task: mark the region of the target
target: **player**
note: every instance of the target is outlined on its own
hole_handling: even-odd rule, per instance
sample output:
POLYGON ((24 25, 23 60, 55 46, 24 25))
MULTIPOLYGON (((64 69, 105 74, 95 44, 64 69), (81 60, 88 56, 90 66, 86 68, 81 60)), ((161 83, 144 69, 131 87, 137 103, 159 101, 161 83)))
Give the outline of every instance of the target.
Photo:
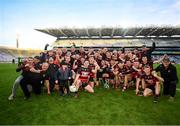
POLYGON ((154 102, 157 102, 158 101, 158 97, 160 93, 160 82, 164 82, 164 79, 157 75, 158 74, 154 71, 152 71, 151 67, 147 65, 148 66, 144 66, 144 70, 142 71, 144 71, 144 75, 142 75, 141 80, 142 78, 142 83, 144 83, 145 87, 144 93, 142 94, 146 97, 147 96, 149 96, 154 94, 154 102))

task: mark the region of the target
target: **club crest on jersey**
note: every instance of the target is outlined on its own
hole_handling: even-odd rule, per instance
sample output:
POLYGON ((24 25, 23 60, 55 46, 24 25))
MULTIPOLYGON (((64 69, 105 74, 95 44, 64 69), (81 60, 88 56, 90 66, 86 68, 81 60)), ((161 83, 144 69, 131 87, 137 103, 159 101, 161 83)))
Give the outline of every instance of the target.
POLYGON ((82 76, 88 76, 89 72, 82 72, 82 76))

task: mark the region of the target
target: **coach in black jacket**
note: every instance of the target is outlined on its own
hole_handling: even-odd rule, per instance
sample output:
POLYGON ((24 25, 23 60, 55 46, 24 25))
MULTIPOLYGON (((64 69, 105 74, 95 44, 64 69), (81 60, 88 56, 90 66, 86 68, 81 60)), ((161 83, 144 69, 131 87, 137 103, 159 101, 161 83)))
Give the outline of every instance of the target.
POLYGON ((166 95, 170 95, 170 99, 169 100, 173 101, 174 99, 174 98, 176 91, 176 85, 178 82, 177 71, 175 66, 171 64, 169 59, 170 58, 166 57, 162 60, 162 64, 161 64, 155 69, 156 71, 161 73, 161 76, 164 80, 163 86, 164 86, 163 90, 163 94, 166 95))
POLYGON ((47 70, 49 66, 49 64, 47 63, 43 63, 42 66, 42 68, 37 70, 36 68, 35 70, 35 67, 30 68, 30 70, 26 72, 28 73, 24 75, 22 80, 20 82, 21 87, 24 93, 26 99, 28 99, 30 97, 30 93, 27 87, 28 84, 32 85, 33 90, 36 95, 37 93, 37 95, 41 93, 41 82, 45 82, 44 81, 49 79, 49 74, 48 76, 47 70))
POLYGON ((49 66, 48 70, 49 74, 49 85, 50 83, 49 87, 51 89, 49 89, 50 91, 49 94, 51 91, 52 93, 55 85, 55 78, 54 80, 55 75, 59 68, 59 66, 55 64, 54 65, 54 60, 51 56, 49 59, 49 66))

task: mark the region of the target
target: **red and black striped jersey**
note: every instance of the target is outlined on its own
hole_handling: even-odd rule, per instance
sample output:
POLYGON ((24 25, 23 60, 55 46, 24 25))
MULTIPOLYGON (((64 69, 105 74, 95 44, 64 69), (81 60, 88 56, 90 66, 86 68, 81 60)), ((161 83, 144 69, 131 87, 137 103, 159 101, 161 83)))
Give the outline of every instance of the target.
POLYGON ((83 82, 87 82, 90 76, 91 71, 90 68, 80 67, 78 70, 78 74, 80 74, 79 79, 83 82))
POLYGON ((94 73, 91 71, 95 69, 95 65, 93 64, 89 64, 88 68, 91 70, 90 73, 90 77, 95 77, 95 73, 94 73))

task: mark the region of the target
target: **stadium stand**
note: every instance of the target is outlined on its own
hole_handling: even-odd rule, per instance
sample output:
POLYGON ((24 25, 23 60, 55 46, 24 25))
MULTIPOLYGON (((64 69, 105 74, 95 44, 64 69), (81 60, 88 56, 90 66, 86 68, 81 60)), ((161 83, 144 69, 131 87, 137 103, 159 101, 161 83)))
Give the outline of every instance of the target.
POLYGON ((161 27, 157 26, 150 26, 148 27, 133 27, 127 28, 117 27, 87 28, 53 28, 39 29, 35 29, 35 30, 48 34, 57 38, 57 39, 53 44, 54 47, 62 47, 67 46, 65 47, 71 46, 73 42, 74 43, 78 46, 101 46, 99 47, 109 46, 113 47, 114 46, 140 46, 144 44, 148 46, 150 46, 153 40, 154 41, 155 41, 157 46, 167 46, 165 47, 172 46, 176 46, 180 45, 180 27, 165 26, 161 27))
POLYGON ((82 46, 85 47, 101 48, 104 47, 120 49, 123 47, 131 49, 131 48, 140 47, 145 44, 148 48, 152 45, 152 41, 156 43, 156 49, 153 53, 155 59, 160 56, 164 54, 168 54, 173 56, 172 60, 175 61, 179 62, 180 56, 180 27, 168 26, 148 26, 146 27, 131 27, 127 28, 117 27, 112 27, 90 28, 55 28, 35 29, 35 30, 48 34, 57 38, 57 39, 52 45, 54 48, 59 47, 70 47, 74 44, 78 47, 82 46))
POLYGON ((166 37, 170 38, 171 37, 175 37, 176 35, 180 35, 180 27, 165 26, 161 27, 157 26, 150 26, 148 27, 133 27, 129 28, 115 27, 89 28, 81 28, 83 29, 77 28, 54 28, 38 29, 34 29, 36 30, 50 35, 59 38, 65 38, 69 39, 74 38, 124 38, 122 37, 126 38, 130 36, 134 38, 142 37, 143 38, 161 38, 166 37))
POLYGON ((8 63, 12 62, 12 59, 15 59, 16 63, 19 56, 20 57, 22 58, 32 56, 39 55, 42 50, 36 50, 32 49, 34 50, 26 49, 19 49, 7 47, 0 46, 0 63, 8 63))

